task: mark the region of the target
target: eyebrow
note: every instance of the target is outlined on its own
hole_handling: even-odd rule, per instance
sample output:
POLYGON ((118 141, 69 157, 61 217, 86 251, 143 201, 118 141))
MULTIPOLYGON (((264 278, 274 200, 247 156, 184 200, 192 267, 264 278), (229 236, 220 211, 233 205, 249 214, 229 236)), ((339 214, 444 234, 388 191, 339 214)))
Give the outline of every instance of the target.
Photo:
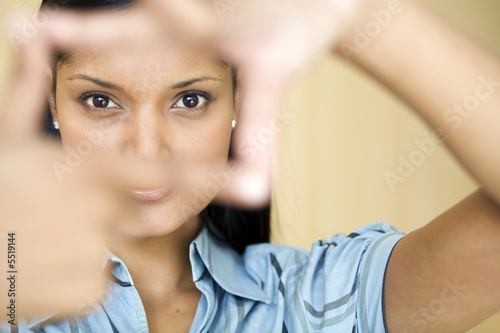
POLYGON ((72 80, 79 79, 89 81, 94 83, 105 88, 121 91, 124 89, 119 86, 108 82, 107 82, 91 77, 87 75, 82 74, 79 74, 72 76, 67 80, 72 80))
POLYGON ((219 78, 211 77, 204 76, 204 77, 197 78, 181 82, 171 86, 171 89, 177 89, 184 88, 197 82, 204 81, 212 80, 215 81, 223 81, 223 80, 219 78))
MULTIPOLYGON (((77 79, 89 81, 94 83, 105 88, 113 89, 114 90, 123 91, 123 88, 119 86, 112 83, 106 82, 92 77, 84 74, 78 74, 70 77, 68 80, 73 80, 77 79)), ((179 89, 187 87, 197 82, 213 80, 214 81, 223 81, 222 79, 214 77, 206 76, 196 78, 180 82, 175 84, 170 87, 172 89, 179 89)))

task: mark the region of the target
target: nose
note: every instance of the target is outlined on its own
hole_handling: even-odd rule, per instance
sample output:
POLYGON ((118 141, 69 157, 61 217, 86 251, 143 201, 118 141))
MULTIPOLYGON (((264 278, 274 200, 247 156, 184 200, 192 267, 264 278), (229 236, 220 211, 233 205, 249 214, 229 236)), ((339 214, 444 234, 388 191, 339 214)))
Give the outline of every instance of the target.
POLYGON ((162 111, 156 108, 150 107, 143 107, 132 114, 127 125, 126 133, 125 154, 132 154, 139 157, 144 157, 150 159, 167 159, 171 154, 167 136, 168 132, 168 125, 162 111))

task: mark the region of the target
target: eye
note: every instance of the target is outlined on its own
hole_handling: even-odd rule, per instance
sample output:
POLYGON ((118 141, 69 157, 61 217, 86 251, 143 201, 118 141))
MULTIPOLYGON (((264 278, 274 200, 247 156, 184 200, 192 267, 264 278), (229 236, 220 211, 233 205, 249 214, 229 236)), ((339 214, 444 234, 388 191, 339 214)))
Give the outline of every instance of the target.
POLYGON ((174 103, 173 107, 176 108, 195 109, 204 107, 207 103, 209 98, 208 96, 203 96, 202 94, 198 93, 188 93, 179 98, 175 104, 174 103))
POLYGON ((105 95, 99 94, 92 94, 90 95, 86 95, 82 97, 83 100, 86 105, 87 106, 91 108, 98 109, 120 108, 116 103, 112 101, 113 100, 105 95))

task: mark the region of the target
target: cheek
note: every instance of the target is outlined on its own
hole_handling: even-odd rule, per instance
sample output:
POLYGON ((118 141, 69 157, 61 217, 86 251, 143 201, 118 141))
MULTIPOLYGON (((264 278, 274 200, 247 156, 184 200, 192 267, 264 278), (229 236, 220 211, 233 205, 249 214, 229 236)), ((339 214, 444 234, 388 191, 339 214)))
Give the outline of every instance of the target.
POLYGON ((60 131, 62 142, 64 146, 75 147, 84 140, 87 140, 84 134, 84 130, 85 128, 84 124, 79 117, 76 117, 69 114, 72 112, 67 112, 68 109, 61 103, 58 108, 58 115, 60 126, 60 131))
POLYGON ((199 163, 218 164, 226 163, 228 155, 232 131, 231 124, 233 118, 232 103, 226 103, 227 98, 221 98, 206 113, 190 117, 174 113, 164 113, 160 110, 153 110, 141 117, 137 116, 138 112, 148 112, 143 110, 137 111, 129 111, 105 117, 100 117, 94 114, 88 114, 82 110, 63 92, 59 94, 57 103, 61 137, 64 145, 74 148, 83 145, 91 145, 93 150, 111 150, 140 153, 142 148, 158 153, 158 157, 177 157, 199 163))
POLYGON ((174 140, 179 142, 180 146, 172 147, 174 155, 181 154, 190 159, 200 162, 206 161, 212 163, 225 163, 228 157, 230 141, 231 141, 231 126, 226 123, 221 123, 217 124, 212 124, 212 126, 205 126, 201 129, 197 129, 176 138, 174 140))
MULTIPOLYGON (((232 132, 233 107, 231 103, 221 103, 215 106, 206 114, 195 120, 182 120, 176 121, 172 120, 171 135, 166 141, 171 143, 172 154, 200 163, 216 164, 221 165, 227 162, 232 132)), ((165 135, 170 136, 167 132, 165 135)))
POLYGON ((126 151, 133 146, 135 141, 148 140, 156 141, 157 149, 161 151, 160 155, 180 158, 187 161, 192 161, 197 164, 204 164, 216 166, 224 165, 227 161, 232 131, 230 124, 231 120, 211 122, 200 122, 199 126, 188 126, 171 121, 165 120, 155 136, 147 138, 150 134, 140 134, 144 137, 140 139, 134 137, 125 121, 112 118, 97 120, 72 116, 60 118, 61 127, 60 131, 63 144, 76 149, 80 147, 89 147, 93 150, 107 150, 126 151))
POLYGON ((58 91, 57 106, 58 118, 60 126, 60 132, 63 146, 76 147, 80 145, 90 144, 95 149, 104 146, 109 146, 112 138, 118 137, 117 132, 116 119, 110 118, 105 118, 91 117, 82 110, 80 106, 67 95, 64 90, 58 91))
POLYGON ((95 149, 112 148, 119 145, 120 137, 119 128, 114 124, 112 119, 101 119, 97 121, 94 120, 90 121, 85 117, 80 117, 72 115, 67 117, 60 117, 60 130, 62 142, 64 146, 77 147, 83 144, 91 145, 95 149))

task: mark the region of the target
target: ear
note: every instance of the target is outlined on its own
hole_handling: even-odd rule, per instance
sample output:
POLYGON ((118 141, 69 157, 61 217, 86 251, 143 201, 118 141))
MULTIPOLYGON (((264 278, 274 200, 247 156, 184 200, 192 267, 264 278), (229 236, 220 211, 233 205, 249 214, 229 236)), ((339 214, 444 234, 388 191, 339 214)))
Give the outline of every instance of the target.
POLYGON ((46 90, 46 95, 53 121, 58 121, 56 105, 55 99, 56 79, 54 71, 56 69, 49 68, 48 67, 46 71, 47 75, 47 82, 48 82, 46 90))

